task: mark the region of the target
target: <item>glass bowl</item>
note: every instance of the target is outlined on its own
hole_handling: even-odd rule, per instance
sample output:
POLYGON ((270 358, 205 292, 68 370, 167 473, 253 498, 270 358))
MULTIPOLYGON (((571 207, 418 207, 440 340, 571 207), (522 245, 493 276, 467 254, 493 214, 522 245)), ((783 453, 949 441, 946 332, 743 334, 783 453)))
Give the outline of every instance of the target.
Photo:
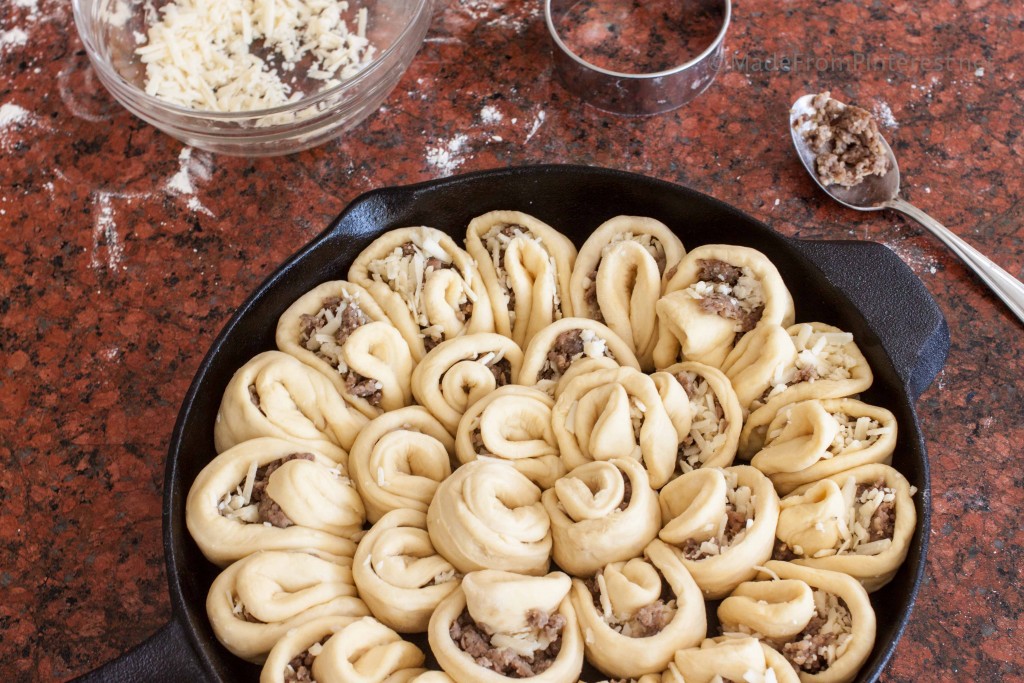
MULTIPOLYGON (((239 113, 227 113, 189 109, 145 93, 145 66, 135 52, 148 28, 147 15, 152 19, 155 9, 168 2, 148 0, 72 0, 76 26, 99 79, 118 102, 135 115, 189 145, 212 152, 240 156, 271 156, 287 154, 314 147, 353 128, 378 108, 398 82, 422 44, 431 18, 432 0, 352 0, 352 7, 366 7, 366 36, 376 49, 373 59, 355 75, 330 88, 275 107, 239 113)), ((313 80, 296 83, 299 88, 313 80)))

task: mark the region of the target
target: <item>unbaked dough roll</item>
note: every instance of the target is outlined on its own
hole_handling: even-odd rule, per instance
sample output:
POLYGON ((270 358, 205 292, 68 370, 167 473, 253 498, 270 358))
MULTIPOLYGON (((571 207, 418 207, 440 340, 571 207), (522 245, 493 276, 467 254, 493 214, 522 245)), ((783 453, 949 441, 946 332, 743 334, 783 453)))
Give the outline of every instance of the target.
POLYGON ((528 386, 536 385, 551 394, 561 377, 574 364, 585 358, 609 357, 619 365, 640 369, 638 361, 628 346, 613 332, 602 323, 582 318, 563 318, 540 331, 531 341, 524 353, 523 367, 520 373, 519 383, 528 386))
POLYGON ((750 458, 762 448, 768 427, 783 406, 806 400, 851 397, 869 388, 873 380, 872 370, 850 333, 822 323, 799 323, 786 329, 798 353, 795 363, 783 369, 773 380, 770 388, 750 406, 751 410, 740 437, 739 455, 750 458))
POLYGON ((721 369, 730 380, 745 415, 750 410, 751 406, 771 388, 777 377, 781 377, 785 370, 796 363, 798 353, 791 337, 782 325, 765 321, 760 324, 752 331, 742 336, 722 364, 721 369))
POLYGON ((724 633, 756 634, 771 642, 791 640, 805 629, 816 613, 815 602, 812 589, 801 580, 781 580, 774 581, 751 581, 740 584, 718 607, 717 614, 724 633))
MULTIPOLYGON (((773 560, 765 563, 761 578, 772 577, 771 583, 805 583, 812 594, 814 613, 800 631, 792 635, 770 639, 770 643, 791 663, 804 683, 847 683, 853 680, 871 653, 876 635, 876 618, 868 594, 860 583, 846 574, 773 560)), ((726 610, 726 616, 735 623, 723 623, 723 628, 752 632, 762 624, 765 612, 772 605, 764 605, 761 609, 752 611, 726 610)), ((745 585, 740 588, 740 594, 766 598, 768 589, 759 588, 751 589, 745 585)), ((800 621, 806 616, 806 609, 787 610, 800 621)))
POLYGON ((312 662, 312 679, 320 683, 390 683, 397 676, 406 674, 413 670, 421 671, 425 658, 423 652, 413 643, 403 640, 400 635, 371 617, 364 617, 345 626, 326 641, 312 662))
POLYGON ((314 619, 290 630, 278 640, 271 650, 261 670, 260 683, 289 683, 293 681, 312 678, 312 662, 322 651, 325 642, 348 625, 359 619, 354 617, 328 616, 314 619))
POLYGON ((770 647, 751 637, 720 637, 706 640, 699 646, 680 650, 675 654, 674 669, 666 673, 662 683, 715 683, 722 680, 745 681, 752 683, 799 683, 800 679, 790 663, 780 654, 770 647))
POLYGON ((779 559, 789 559, 798 564, 845 573, 860 581, 869 592, 877 590, 890 581, 907 556, 916 524, 916 511, 909 482, 896 470, 884 464, 867 464, 796 489, 781 500, 777 537, 783 545, 777 546, 776 555, 779 559))
POLYGON ((364 415, 345 402, 325 376, 292 356, 278 351, 269 351, 257 355, 236 371, 225 390, 217 415, 214 430, 215 449, 219 453, 247 440, 262 437, 274 437, 304 443, 339 462, 345 463, 344 451, 350 448, 359 430, 368 420, 364 415))
POLYGON ((456 455, 462 464, 481 458, 497 458, 508 462, 542 489, 550 488, 566 471, 560 456, 552 425, 551 412, 554 401, 543 391, 517 385, 508 385, 494 391, 473 404, 463 416, 456 433, 455 445, 456 455))
POLYGON ((590 357, 585 357, 573 362, 570 366, 558 379, 554 387, 553 397, 557 399, 572 380, 581 375, 598 370, 619 369, 620 364, 608 356, 590 357))
POLYGON ((661 526, 660 511, 656 493, 650 487, 647 473, 639 462, 628 458, 615 458, 608 461, 589 462, 577 467, 554 483, 554 487, 543 492, 542 501, 551 521, 554 560, 557 565, 574 576, 591 576, 604 565, 638 557, 648 543, 656 537, 661 526))
POLYGON ((431 614, 439 602, 458 586, 459 577, 453 566, 436 552, 426 531, 426 514, 409 508, 390 511, 380 518, 360 541, 353 562, 354 579, 360 595, 378 620, 400 633, 424 633, 431 614))
POLYGON ((206 602, 207 613, 216 638, 232 653, 253 663, 262 663, 276 642, 290 630, 319 617, 334 616, 361 617, 370 614, 365 603, 357 597, 350 558, 338 558, 334 561, 304 552, 259 551, 228 566, 212 583, 206 602))
POLYGON ((677 440, 681 445, 684 440, 690 437, 690 433, 693 415, 690 399, 679 380, 669 372, 662 371, 653 373, 650 376, 656 387, 663 404, 676 431, 677 440))
POLYGON ((221 567, 259 550, 311 550, 351 557, 356 549, 351 539, 360 536, 365 513, 362 501, 339 464, 303 445, 280 439, 260 438, 244 442, 220 454, 204 467, 193 483, 186 501, 186 522, 190 533, 207 559, 221 567))
POLYGON ((533 336, 553 321, 573 315, 573 307, 569 295, 570 277, 577 253, 575 247, 567 237, 541 221, 525 213, 499 210, 490 212, 474 219, 469 224, 466 237, 466 250, 475 259, 492 303, 496 331, 512 340, 521 347, 526 347, 533 336))
POLYGON ((445 428, 422 406, 410 406, 381 415, 371 421, 361 432, 353 445, 349 460, 351 478, 366 506, 367 518, 372 524, 391 510, 407 508, 425 512, 440 482, 451 474, 451 457, 454 452, 454 440, 445 428))
MULTIPOLYGON (((727 467, 733 464, 743 423, 742 411, 729 379, 720 371, 710 366, 693 362, 686 362, 673 365, 652 376, 664 397, 672 390, 660 388, 673 383, 681 388, 681 396, 686 399, 690 420, 687 430, 680 438, 677 454, 677 468, 683 474, 702 467, 727 467)), ((680 399, 673 393, 666 401, 666 408, 680 399)))
POLYGON ((711 244, 692 249, 680 262, 676 272, 665 285, 665 295, 656 303, 660 328, 658 342, 653 355, 655 366, 660 369, 677 362, 680 358, 720 367, 741 336, 752 330, 761 322, 790 326, 794 320, 794 307, 792 297, 776 268, 766 256, 757 250, 740 246, 711 244))
POLYGON ((572 276, 570 289, 573 308, 577 316, 591 318, 605 323, 632 349, 645 372, 655 369, 652 355, 657 341, 658 329, 655 307, 662 294, 665 273, 675 268, 686 252, 679 238, 664 224, 652 218, 631 216, 617 216, 600 225, 587 239, 580 251, 572 276))
POLYGON ((751 464, 769 476, 781 494, 785 494, 800 486, 861 465, 873 463, 889 463, 896 444, 897 426, 895 416, 888 410, 853 399, 826 399, 799 402, 785 406, 768 426, 765 446, 751 459, 751 464))
POLYGON ((578 376, 563 389, 552 410, 552 423, 564 463, 569 471, 589 461, 626 457, 642 462, 647 470, 651 487, 660 488, 666 484, 673 473, 678 442, 676 429, 664 407, 656 386, 650 377, 633 368, 625 367, 612 370, 598 370, 578 376))
POLYGON ((702 593, 675 553, 664 543, 656 539, 644 550, 644 557, 609 564, 589 580, 574 579, 572 601, 583 633, 587 660, 609 677, 632 678, 664 671, 677 650, 697 645, 706 637, 707 625, 702 593))
POLYGON ((659 533, 661 540, 673 545, 685 566, 701 588, 707 599, 720 599, 742 582, 755 577, 758 566, 771 557, 779 511, 779 499, 767 477, 751 466, 735 466, 727 468, 702 468, 683 475, 671 482, 658 494, 664 526, 659 533))
POLYGON ((516 383, 522 363, 523 355, 521 349, 511 339, 496 333, 469 334, 443 342, 427 353, 412 374, 412 391, 418 403, 426 408, 454 435, 462 416, 470 406, 499 387, 516 383))
POLYGON ((442 341, 465 334, 494 331, 493 313, 487 291, 474 260, 445 233, 431 227, 409 227, 388 231, 379 237, 359 254, 349 270, 349 280, 366 288, 403 335, 417 363, 432 348, 442 341))
POLYGON ((576 616, 568 595, 571 579, 560 571, 543 576, 524 576, 504 571, 480 571, 465 575, 462 586, 443 601, 430 619, 428 637, 431 648, 442 668, 458 683, 504 683, 511 680, 526 678, 537 683, 576 683, 582 669, 584 652, 576 616))
POLYGON ((502 569, 525 574, 542 575, 548 571, 552 543, 549 517, 540 501, 541 491, 532 482, 509 465, 501 462, 477 460, 461 466, 439 486, 427 514, 427 526, 433 546, 462 573, 486 569, 502 569))
POLYGON ((412 403, 410 383, 413 361, 408 345, 380 307, 363 287, 341 280, 323 283, 296 300, 280 317, 276 331, 277 348, 323 373, 348 402, 369 418, 412 403))

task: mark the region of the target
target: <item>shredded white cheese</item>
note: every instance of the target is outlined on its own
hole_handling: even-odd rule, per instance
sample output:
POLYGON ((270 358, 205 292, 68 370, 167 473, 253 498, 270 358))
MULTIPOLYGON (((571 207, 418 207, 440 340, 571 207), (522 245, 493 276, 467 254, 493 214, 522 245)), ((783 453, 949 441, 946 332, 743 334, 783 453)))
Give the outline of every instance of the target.
POLYGON ((690 407, 692 418, 690 432, 679 446, 679 461, 681 472, 686 473, 699 468, 723 447, 727 439, 728 421, 725 417, 724 409, 706 378, 694 372, 686 371, 684 373, 689 380, 693 394, 690 398, 690 407))
POLYGON ((219 112, 240 112, 260 110, 296 101, 304 96, 334 86, 360 72, 373 58, 375 50, 366 37, 367 9, 362 7, 355 12, 356 30, 351 32, 344 18, 349 3, 332 0, 174 0, 160 8, 159 20, 149 26, 145 43, 135 51, 146 67, 145 87, 147 94, 189 109, 219 112))

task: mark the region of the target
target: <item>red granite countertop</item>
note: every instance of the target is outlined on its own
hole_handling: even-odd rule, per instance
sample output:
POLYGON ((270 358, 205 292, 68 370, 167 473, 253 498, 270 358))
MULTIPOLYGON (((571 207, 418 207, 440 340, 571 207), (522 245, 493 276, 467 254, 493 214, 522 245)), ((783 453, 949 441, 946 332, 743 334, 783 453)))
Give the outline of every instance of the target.
POLYGON ((161 493, 166 447, 179 404, 203 354, 239 302, 282 260, 325 227, 347 202, 365 190, 480 169, 538 162, 572 162, 626 169, 687 185, 734 205, 790 236, 871 239, 888 245, 918 273, 947 316, 953 340, 947 366, 917 404, 932 461, 934 512, 927 575, 910 624, 884 681, 1024 680, 1022 602, 1024 468, 1018 460, 1024 433, 1024 328, 964 267, 922 229, 892 213, 859 214, 832 204, 813 184, 791 152, 786 126, 788 105, 801 93, 828 89, 875 112, 899 157, 907 197, 1019 276, 1024 272, 1024 86, 1024 26, 1018 0, 949 2, 736 2, 725 69, 707 93, 685 109, 645 120, 616 118, 582 105, 554 82, 540 0, 440 0, 426 44, 383 108, 344 139, 292 157, 251 161, 191 150, 123 111, 100 88, 87 63, 66 0, 4 0, 0 5, 0 381, 0 669, 14 680, 62 680, 89 670, 145 639, 169 619, 161 530, 161 493), (867 68, 856 55, 898 58, 885 68, 867 68), (766 58, 790 57, 788 72, 766 58))

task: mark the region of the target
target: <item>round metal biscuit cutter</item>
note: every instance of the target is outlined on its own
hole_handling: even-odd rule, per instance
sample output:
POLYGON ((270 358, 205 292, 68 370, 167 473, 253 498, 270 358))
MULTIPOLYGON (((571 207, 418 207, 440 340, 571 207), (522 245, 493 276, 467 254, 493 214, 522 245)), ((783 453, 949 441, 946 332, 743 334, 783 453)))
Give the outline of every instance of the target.
POLYGON ((545 17, 547 28, 554 45, 554 65, 560 81, 571 92, 588 104, 611 113, 632 116, 644 116, 662 113, 681 107, 694 99, 711 85, 722 65, 724 41, 731 18, 731 0, 713 0, 708 3, 721 11, 721 24, 716 36, 699 54, 676 66, 648 73, 631 73, 611 70, 592 63, 578 55, 568 46, 560 33, 559 28, 570 11, 581 0, 545 0, 545 17))

